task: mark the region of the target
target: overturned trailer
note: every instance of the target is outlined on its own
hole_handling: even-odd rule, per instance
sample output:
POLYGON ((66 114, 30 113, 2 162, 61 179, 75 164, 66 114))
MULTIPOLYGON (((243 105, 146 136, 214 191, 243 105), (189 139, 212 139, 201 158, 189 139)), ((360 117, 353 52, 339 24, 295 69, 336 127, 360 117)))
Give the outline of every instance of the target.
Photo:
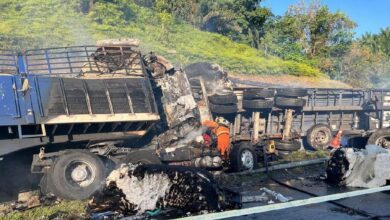
POLYGON ((232 149, 232 152, 239 151, 243 156, 239 158, 230 158, 232 162, 237 161, 236 168, 244 169, 253 163, 247 161, 256 161, 255 150, 271 153, 276 152, 280 155, 285 155, 293 151, 301 149, 302 145, 306 148, 314 150, 325 149, 329 147, 335 134, 343 134, 343 144, 354 147, 363 147, 366 143, 378 145, 386 148, 390 147, 389 115, 390 111, 390 89, 345 89, 296 88, 280 87, 276 88, 241 85, 232 87, 232 91, 215 91, 218 86, 213 81, 216 75, 227 76, 217 66, 206 63, 198 63, 187 66, 185 70, 191 84, 194 96, 198 102, 198 106, 202 106, 204 102, 213 116, 224 116, 231 122, 230 131, 231 142, 236 146, 241 146, 232 149), (204 86, 207 94, 207 100, 200 98, 204 86), (199 80, 200 75, 204 80, 199 80))
POLYGON ((287 119, 290 117, 289 129, 291 133, 287 134, 297 139, 302 139, 307 146, 316 149, 324 149, 330 146, 333 135, 338 131, 343 131, 344 136, 368 138, 369 144, 375 144, 388 148, 390 131, 389 128, 390 102, 390 90, 386 89, 365 90, 361 89, 322 89, 310 88, 306 89, 294 88, 265 88, 261 89, 257 88, 237 88, 235 92, 241 102, 237 105, 242 107, 238 112, 235 122, 241 124, 234 127, 234 139, 240 140, 249 136, 242 137, 242 128, 253 136, 253 130, 246 128, 249 126, 254 127, 255 121, 258 121, 258 137, 250 137, 251 140, 261 138, 281 138, 285 135, 287 119), (251 97, 257 92, 260 96, 266 94, 263 99, 255 99, 251 97), (243 119, 251 122, 246 124, 242 122, 243 119), (258 115, 254 115, 257 111, 258 115))
POLYGON ((275 153, 274 142, 277 151, 284 152, 298 149, 302 146, 296 141, 305 136, 310 146, 318 149, 328 146, 333 133, 341 128, 355 135, 371 137, 369 141, 386 146, 390 136, 387 116, 390 109, 387 105, 390 91, 384 90, 300 89, 246 88, 234 86, 220 67, 204 63, 191 65, 183 70, 176 69, 165 59, 152 53, 144 56, 138 51, 138 41, 129 39, 117 41, 108 40, 99 42, 96 46, 85 46, 31 50, 18 54, 7 51, 0 52, 0 156, 31 147, 42 147, 40 153, 33 155, 32 172, 44 174, 41 183, 42 190, 68 199, 81 199, 89 197, 93 192, 101 187, 112 163, 159 163, 217 169, 230 168, 235 171, 252 169, 257 165, 258 152, 275 153), (204 132, 199 122, 212 119, 217 116, 224 116, 231 122, 230 131, 231 145, 228 157, 222 157, 217 148, 206 148, 193 141, 204 132))

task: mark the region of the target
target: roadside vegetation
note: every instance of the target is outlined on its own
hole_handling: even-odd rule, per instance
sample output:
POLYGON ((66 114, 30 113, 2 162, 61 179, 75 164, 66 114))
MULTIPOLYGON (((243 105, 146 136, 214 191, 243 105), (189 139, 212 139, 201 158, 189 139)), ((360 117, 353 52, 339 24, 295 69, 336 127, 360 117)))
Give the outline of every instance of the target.
POLYGON ((372 87, 386 84, 385 79, 389 78, 390 41, 389 28, 376 35, 368 34, 358 39, 354 36, 354 29, 357 25, 342 12, 332 12, 325 6, 315 1, 310 4, 301 3, 290 7, 284 16, 275 16, 270 9, 261 7, 261 1, 253 0, 219 0, 215 1, 199 0, 78 0, 63 1, 59 0, 47 1, 41 0, 0 1, 0 49, 11 49, 19 51, 42 47, 93 44, 98 40, 106 38, 137 38, 141 40, 143 52, 154 51, 165 56, 179 66, 199 61, 207 61, 219 64, 232 73, 264 75, 289 75, 336 79, 358 87, 372 87))
POLYGON ((322 150, 312 151, 308 151, 304 150, 306 151, 295 151, 290 154, 283 157, 283 161, 293 162, 296 161, 310 160, 314 159, 325 158, 330 156, 329 151, 322 150))
POLYGON ((0 216, 0 220, 19 220, 34 219, 38 220, 55 219, 86 219, 87 215, 85 210, 86 206, 86 201, 61 201, 61 202, 48 206, 44 206, 38 207, 21 212, 15 211, 4 216, 0 216))

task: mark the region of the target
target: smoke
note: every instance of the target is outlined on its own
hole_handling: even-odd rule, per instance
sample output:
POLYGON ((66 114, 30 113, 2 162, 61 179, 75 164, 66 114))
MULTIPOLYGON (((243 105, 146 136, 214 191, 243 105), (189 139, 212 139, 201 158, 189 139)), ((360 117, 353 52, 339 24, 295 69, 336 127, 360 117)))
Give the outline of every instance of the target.
POLYGON ((194 63, 186 66, 184 70, 187 76, 190 81, 191 85, 198 86, 197 82, 197 78, 202 77, 204 83, 208 94, 223 93, 227 91, 232 91, 234 84, 228 79, 227 74, 219 65, 205 62, 194 63))
POLYGON ((89 30, 88 26, 84 24, 81 20, 74 19, 70 19, 72 20, 68 21, 68 27, 73 37, 76 44, 77 45, 94 45, 95 43, 90 32, 87 30, 89 30))
POLYGON ((184 138, 179 140, 177 144, 177 147, 182 147, 189 146, 191 142, 193 142, 195 141, 197 137, 201 136, 205 131, 206 133, 207 128, 202 126, 203 127, 200 127, 195 130, 190 131, 184 138))

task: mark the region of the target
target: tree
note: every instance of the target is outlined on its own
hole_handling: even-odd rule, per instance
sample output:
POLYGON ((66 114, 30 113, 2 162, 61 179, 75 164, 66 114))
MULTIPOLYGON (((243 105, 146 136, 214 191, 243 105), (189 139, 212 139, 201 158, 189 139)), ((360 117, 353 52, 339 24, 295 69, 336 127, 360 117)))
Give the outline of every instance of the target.
POLYGON ((384 54, 373 53, 370 48, 364 45, 355 42, 352 46, 348 52, 343 58, 340 64, 340 79, 350 84, 355 87, 372 87, 372 86, 384 83, 382 80, 389 76, 390 66, 388 60, 384 54))
POLYGON ((353 30, 357 25, 352 21, 343 13, 339 11, 335 13, 330 12, 328 7, 321 5, 318 1, 314 1, 309 5, 305 5, 303 2, 296 5, 290 6, 286 16, 294 26, 297 30, 296 31, 295 36, 299 36, 299 39, 302 43, 305 53, 311 57, 327 54, 332 46, 337 46, 345 43, 349 44, 352 42, 353 30))
POLYGON ((263 27, 266 21, 272 14, 267 8, 260 7, 260 0, 236 0, 234 5, 235 7, 235 13, 242 16, 242 18, 245 22, 245 26, 243 28, 244 33, 248 33, 250 36, 252 46, 258 49, 259 47, 260 39, 262 36, 263 31, 263 27))
POLYGON ((389 27, 385 29, 381 29, 380 33, 376 34, 371 34, 367 33, 363 35, 360 41, 362 44, 368 46, 372 51, 376 53, 380 52, 384 54, 390 59, 390 27, 389 27))

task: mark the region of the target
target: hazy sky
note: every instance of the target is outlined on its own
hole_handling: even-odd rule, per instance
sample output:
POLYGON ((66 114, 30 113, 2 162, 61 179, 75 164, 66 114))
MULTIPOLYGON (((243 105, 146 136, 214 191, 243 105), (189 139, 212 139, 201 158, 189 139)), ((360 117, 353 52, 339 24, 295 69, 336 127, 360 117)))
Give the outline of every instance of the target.
MULTIPOLYGON (((339 10, 344 12, 351 19, 358 24, 357 29, 356 27, 355 31, 358 37, 359 36, 366 32, 376 33, 380 31, 380 28, 390 27, 390 0, 322 0, 321 2, 329 7, 331 11, 335 11, 339 10)), ((272 12, 277 15, 283 15, 286 11, 289 5, 294 4, 302 0, 262 0, 261 5, 272 9, 272 12)), ((306 0, 305 3, 310 3, 310 0, 306 0)))

